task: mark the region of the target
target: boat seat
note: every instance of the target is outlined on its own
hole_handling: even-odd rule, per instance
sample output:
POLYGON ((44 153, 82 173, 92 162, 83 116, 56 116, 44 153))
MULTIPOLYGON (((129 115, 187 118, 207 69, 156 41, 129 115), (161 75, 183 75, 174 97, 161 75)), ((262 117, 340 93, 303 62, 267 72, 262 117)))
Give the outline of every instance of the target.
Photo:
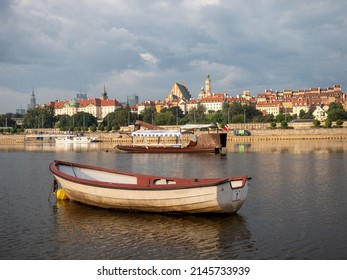
POLYGON ((172 180, 162 179, 156 179, 152 182, 156 185, 161 185, 172 184, 176 184, 176 182, 172 180))

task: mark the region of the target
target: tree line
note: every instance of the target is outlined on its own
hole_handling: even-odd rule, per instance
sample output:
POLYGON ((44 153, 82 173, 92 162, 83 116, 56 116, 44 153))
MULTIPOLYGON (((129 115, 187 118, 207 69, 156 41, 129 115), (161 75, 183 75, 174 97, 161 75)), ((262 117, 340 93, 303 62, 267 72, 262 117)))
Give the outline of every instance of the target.
MULTIPOLYGON (((71 116, 67 115, 63 115, 55 116, 53 108, 45 106, 29 109, 23 116, 18 114, 10 114, 0 115, 0 127, 3 132, 6 128, 11 132, 22 131, 27 128, 57 128, 63 131, 106 131, 115 131, 119 130, 121 126, 127 126, 133 124, 136 120, 140 120, 160 126, 167 125, 183 125, 189 123, 193 124, 214 123, 223 126, 230 123, 270 123, 272 128, 275 128, 279 122, 282 128, 287 128, 290 121, 300 119, 312 119, 313 126, 321 126, 320 121, 314 120, 313 109, 306 112, 302 109, 298 115, 282 114, 275 115, 269 114, 264 116, 262 112, 250 106, 235 102, 231 104, 223 103, 222 110, 216 111, 210 111, 206 112, 206 108, 200 105, 185 114, 179 106, 168 108, 163 108, 159 113, 153 108, 147 108, 139 114, 131 112, 129 106, 116 110, 105 117, 100 121, 92 114, 84 112, 79 112, 71 116), (19 127, 14 119, 23 117, 23 124, 19 127)), ((337 125, 342 126, 343 120, 347 120, 347 113, 343 108, 342 104, 338 103, 331 103, 327 113, 328 117, 325 124, 326 127, 331 127, 332 121, 337 121, 337 125)))

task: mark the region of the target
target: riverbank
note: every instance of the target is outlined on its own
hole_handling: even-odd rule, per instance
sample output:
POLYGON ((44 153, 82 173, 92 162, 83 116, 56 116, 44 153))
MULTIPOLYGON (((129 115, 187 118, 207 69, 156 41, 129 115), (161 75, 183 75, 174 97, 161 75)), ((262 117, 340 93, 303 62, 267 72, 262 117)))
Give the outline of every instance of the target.
MULTIPOLYGON (((257 129, 251 131, 252 136, 235 136, 233 132, 228 132, 227 142, 243 143, 248 142, 266 141, 273 140, 271 141, 294 140, 342 140, 347 139, 347 127, 341 128, 320 128, 298 129, 257 129)), ((94 133, 87 133, 88 136, 95 137, 99 140, 105 142, 109 142, 117 144, 126 144, 131 143, 131 138, 128 134, 114 133, 101 133, 98 132, 94 133)), ((27 135, 22 134, 20 135, 15 134, 13 135, 0 135, 0 145, 3 144, 7 145, 12 144, 14 145, 27 143, 54 142, 52 139, 46 140, 32 138, 29 141, 27 135)))
POLYGON ((275 140, 279 141, 284 140, 340 140, 347 139, 347 128, 311 128, 307 129, 270 129, 256 130, 252 130, 252 136, 235 136, 232 134, 228 135, 228 141, 237 142, 245 142, 264 141, 275 140))

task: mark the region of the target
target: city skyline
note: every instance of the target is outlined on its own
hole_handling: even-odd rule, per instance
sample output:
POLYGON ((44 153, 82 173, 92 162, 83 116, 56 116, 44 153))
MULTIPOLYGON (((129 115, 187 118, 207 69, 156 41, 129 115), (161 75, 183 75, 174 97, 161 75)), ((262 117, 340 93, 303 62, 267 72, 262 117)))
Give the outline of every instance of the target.
POLYGON ((0 8, 0 114, 12 112, 19 108, 26 108, 30 100, 31 88, 35 88, 37 103, 44 104, 56 99, 62 100, 71 99, 80 91, 91 97, 99 96, 105 84, 110 97, 125 102, 128 95, 136 94, 142 100, 163 100, 174 82, 186 84, 192 96, 196 98, 207 74, 211 75, 213 92, 225 92, 233 96, 247 89, 255 96, 267 89, 277 90, 290 89, 308 89, 312 87, 328 87, 334 84, 346 85, 347 79, 347 55, 345 47, 347 39, 343 35, 347 29, 345 11, 347 7, 346 1, 285 1, 255 0, 239 2, 218 0, 186 1, 87 1, 62 1, 58 3, 31 0, 25 1, 1 1, 0 8))

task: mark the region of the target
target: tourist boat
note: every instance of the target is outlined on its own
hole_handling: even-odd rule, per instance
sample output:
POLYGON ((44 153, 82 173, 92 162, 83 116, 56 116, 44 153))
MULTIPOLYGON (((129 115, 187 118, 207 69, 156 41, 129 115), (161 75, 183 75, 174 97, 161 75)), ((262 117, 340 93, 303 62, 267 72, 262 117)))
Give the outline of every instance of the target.
POLYGON ((164 213, 236 213, 243 204, 246 198, 251 178, 246 176, 215 178, 179 178, 132 173, 75 163, 60 161, 55 161, 50 164, 50 170, 53 174, 54 178, 54 191, 58 197, 65 196, 71 200, 93 206, 131 211, 159 212, 164 213))
POLYGON ((182 131, 178 130, 137 130, 131 134, 132 142, 130 145, 118 145, 115 147, 122 151, 140 153, 219 153, 222 147, 220 140, 220 134, 202 134, 198 136, 190 133, 190 140, 188 144, 184 144, 182 131))
POLYGON ((56 137, 55 142, 58 143, 88 143, 95 142, 95 139, 94 139, 90 137, 81 136, 71 135, 62 135, 64 136, 60 136, 56 137))

